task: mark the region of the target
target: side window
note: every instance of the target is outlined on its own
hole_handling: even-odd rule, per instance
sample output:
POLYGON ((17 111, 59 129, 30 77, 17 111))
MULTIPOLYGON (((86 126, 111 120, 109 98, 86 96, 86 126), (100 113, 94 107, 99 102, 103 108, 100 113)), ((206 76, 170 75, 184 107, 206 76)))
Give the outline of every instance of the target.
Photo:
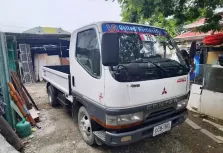
POLYGON ((77 33, 77 39, 76 52, 76 56, 77 60, 87 72, 96 77, 100 76, 100 56, 99 45, 97 35, 95 30, 94 29, 90 29, 85 31, 77 33))

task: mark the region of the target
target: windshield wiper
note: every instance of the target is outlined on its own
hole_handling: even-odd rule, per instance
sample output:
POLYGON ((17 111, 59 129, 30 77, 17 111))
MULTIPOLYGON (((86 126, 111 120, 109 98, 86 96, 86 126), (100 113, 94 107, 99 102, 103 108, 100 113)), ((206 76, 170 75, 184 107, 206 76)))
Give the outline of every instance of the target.
POLYGON ((146 61, 141 58, 139 58, 141 59, 133 60, 130 62, 128 63, 147 63, 147 61, 146 61))
POLYGON ((157 68, 164 72, 167 72, 165 70, 153 62, 149 60, 148 59, 148 58, 145 60, 141 58, 137 60, 133 60, 130 62, 128 63, 151 63, 152 64, 157 68))
POLYGON ((189 68, 188 68, 180 63, 176 62, 178 61, 172 60, 170 60, 177 64, 178 65, 173 65, 181 69, 183 69, 184 72, 189 72, 189 68))
POLYGON ((154 66, 162 71, 162 75, 165 76, 165 74, 166 70, 165 70, 153 62, 149 60, 147 60, 148 62, 153 64, 154 66))

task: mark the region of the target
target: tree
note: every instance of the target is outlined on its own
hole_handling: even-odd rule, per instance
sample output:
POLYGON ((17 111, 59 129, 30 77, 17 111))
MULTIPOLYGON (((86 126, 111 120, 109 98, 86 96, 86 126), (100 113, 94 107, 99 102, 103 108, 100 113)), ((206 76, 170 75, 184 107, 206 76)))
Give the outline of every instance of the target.
POLYGON ((220 31, 221 29, 219 23, 222 18, 221 14, 217 14, 213 11, 217 8, 223 7, 223 0, 117 0, 121 4, 122 12, 122 20, 127 22, 146 23, 157 26, 167 29, 169 33, 173 36, 177 34, 182 31, 182 26, 189 23, 193 22, 198 19, 204 17, 206 18, 205 25, 196 29, 202 32, 207 32, 211 30, 216 31, 220 31))

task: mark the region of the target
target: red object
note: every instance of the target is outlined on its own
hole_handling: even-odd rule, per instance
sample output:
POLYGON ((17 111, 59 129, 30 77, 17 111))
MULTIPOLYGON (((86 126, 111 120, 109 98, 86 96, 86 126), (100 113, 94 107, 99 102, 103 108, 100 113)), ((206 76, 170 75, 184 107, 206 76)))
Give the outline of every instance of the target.
POLYGON ((223 43, 223 33, 217 33, 219 34, 215 34, 208 36, 207 36, 203 39, 203 43, 207 45, 219 45, 223 43))
POLYGON ((175 37, 175 39, 187 38, 202 37, 209 35, 213 32, 211 31, 210 31, 207 33, 203 33, 197 32, 189 31, 184 33, 183 33, 175 37))
POLYGON ((165 88, 165 86, 162 93, 163 96, 163 94, 167 94, 167 92, 165 88))
POLYGON ((207 19, 204 18, 202 18, 190 24, 184 26, 184 28, 188 28, 187 29, 198 27, 205 24, 205 20, 207 19))
POLYGON ((101 102, 103 98, 103 96, 101 92, 99 95, 99 102, 101 102))
POLYGON ((177 83, 184 82, 186 82, 186 77, 182 78, 179 78, 177 81, 177 83))

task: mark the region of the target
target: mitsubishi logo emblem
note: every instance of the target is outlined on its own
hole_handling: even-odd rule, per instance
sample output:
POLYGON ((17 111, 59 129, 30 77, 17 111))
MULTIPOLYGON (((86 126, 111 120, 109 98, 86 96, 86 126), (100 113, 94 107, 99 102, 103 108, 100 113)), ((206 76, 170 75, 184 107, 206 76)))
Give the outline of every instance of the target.
POLYGON ((167 94, 167 92, 165 88, 165 86, 162 93, 162 95, 167 94))

